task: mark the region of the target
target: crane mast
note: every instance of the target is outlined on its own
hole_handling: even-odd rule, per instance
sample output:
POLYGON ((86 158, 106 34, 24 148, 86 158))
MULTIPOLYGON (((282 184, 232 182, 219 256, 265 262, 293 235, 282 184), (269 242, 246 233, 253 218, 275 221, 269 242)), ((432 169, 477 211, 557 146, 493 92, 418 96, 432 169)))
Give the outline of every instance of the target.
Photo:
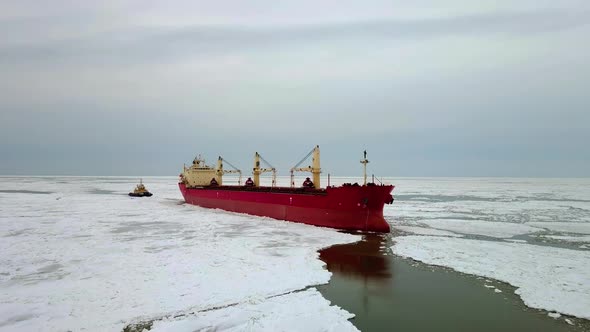
POLYGON ((230 174, 235 173, 239 174, 238 185, 241 185, 242 177, 242 173, 241 171, 226 160, 224 160, 220 155, 218 158, 216 172, 216 180, 221 187, 222 183, 222 178, 224 174, 230 174), (234 169, 232 170, 224 170, 223 164, 224 162, 234 169))
POLYGON ((254 179, 253 180, 255 188, 260 186, 260 175, 267 172, 272 172, 272 186, 273 188, 276 184, 276 168, 275 168, 263 158, 262 157, 258 152, 255 153, 254 162, 253 175, 254 179), (261 163, 261 161, 265 163, 266 165, 270 167, 271 168, 262 168, 260 167, 261 163))
POLYGON ((308 172, 312 173, 313 180, 313 184, 315 189, 320 189, 320 175, 321 171, 320 164, 320 154, 319 145, 318 145, 313 149, 297 164, 290 169, 291 175, 291 187, 295 187, 294 180, 294 172, 308 172), (309 158, 309 156, 312 156, 312 165, 307 167, 299 167, 303 162, 309 158))

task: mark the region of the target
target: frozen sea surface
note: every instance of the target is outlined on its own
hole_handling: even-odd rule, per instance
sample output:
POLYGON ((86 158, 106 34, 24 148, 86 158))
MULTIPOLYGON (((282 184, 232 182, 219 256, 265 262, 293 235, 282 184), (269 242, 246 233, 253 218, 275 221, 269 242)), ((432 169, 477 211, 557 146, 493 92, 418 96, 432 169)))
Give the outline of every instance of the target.
POLYGON ((317 250, 336 244, 358 241, 360 237, 316 227, 201 208, 183 203, 174 178, 144 178, 144 183, 155 195, 150 198, 131 198, 126 195, 137 183, 137 178, 109 177, 26 177, 20 178, 0 177, 0 330, 9 331, 81 331, 119 331, 128 324, 167 318, 167 323, 156 323, 160 330, 172 323, 168 317, 183 315, 191 320, 182 326, 216 326, 230 319, 240 326, 264 327, 268 329, 289 330, 294 321, 301 320, 301 325, 327 331, 329 326, 339 326, 343 330, 357 330, 347 320, 352 315, 334 307, 314 291, 305 290, 308 286, 326 283, 331 276, 318 258, 317 250), (206 312, 206 317, 196 322, 191 318, 190 312, 206 312), (275 318, 267 317, 264 313, 269 307, 275 318))
POLYGON ((583 318, 590 319, 590 251, 586 245, 590 231, 590 179, 523 179, 481 178, 406 178, 392 180, 396 185, 396 200, 394 206, 387 206, 384 212, 393 229, 400 229, 402 233, 394 232, 394 245, 392 249, 395 254, 435 265, 446 266, 461 272, 498 279, 518 287, 516 292, 528 306, 583 318), (404 233, 419 234, 409 236, 404 233))
MULTIPOLYGON (((130 324, 150 322, 155 330, 339 330, 356 330, 348 320, 353 315, 327 302, 311 286, 327 282, 331 276, 319 259, 317 250, 331 245, 358 241, 360 237, 315 227, 200 208, 183 203, 174 178, 143 178, 146 185, 155 195, 150 198, 131 198, 125 195, 135 186, 137 178, 115 177, 0 177, 0 331, 51 330, 117 331, 130 324)), ((569 315, 589 318, 589 265, 587 239, 590 222, 590 179, 485 179, 405 178, 385 180, 396 184, 394 204, 386 206, 384 212, 393 229, 395 254, 511 283, 527 305, 569 315)), ((355 179, 332 177, 332 184, 359 181, 355 179)))
POLYGON ((492 278, 506 282, 518 288, 516 292, 523 300, 527 306, 552 311, 583 318, 590 319, 590 252, 518 243, 512 243, 453 238, 414 236, 397 237, 393 250, 395 254, 415 259, 425 263, 450 267, 458 271, 492 278))
POLYGON ((217 330, 230 331, 267 331, 271 332, 280 331, 332 331, 336 332, 345 331, 359 331, 347 319, 352 318, 353 315, 335 306, 330 306, 329 302, 323 298, 317 290, 311 289, 304 291, 273 298, 260 302, 248 302, 223 310, 210 311, 178 319, 170 318, 155 322, 151 330, 155 332, 174 332, 213 331, 217 330))

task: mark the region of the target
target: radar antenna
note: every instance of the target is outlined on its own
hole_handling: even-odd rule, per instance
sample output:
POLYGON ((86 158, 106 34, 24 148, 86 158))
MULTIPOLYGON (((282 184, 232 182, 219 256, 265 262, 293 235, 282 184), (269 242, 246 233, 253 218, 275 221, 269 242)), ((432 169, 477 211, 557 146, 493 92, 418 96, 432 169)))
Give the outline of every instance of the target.
POLYGON ((367 183, 367 174, 366 169, 367 165, 369 162, 369 160, 367 160, 367 152, 368 151, 364 150, 364 158, 359 162, 364 165, 363 166, 364 185, 368 184, 367 183))

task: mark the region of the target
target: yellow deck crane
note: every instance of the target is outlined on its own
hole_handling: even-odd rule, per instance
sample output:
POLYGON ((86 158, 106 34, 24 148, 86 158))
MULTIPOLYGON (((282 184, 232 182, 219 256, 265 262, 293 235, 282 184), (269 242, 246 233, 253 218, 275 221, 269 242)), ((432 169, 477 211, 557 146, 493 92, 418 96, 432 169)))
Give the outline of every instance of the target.
POLYGON ((255 188, 260 186, 260 174, 268 172, 272 172, 272 187, 276 187, 276 168, 274 167, 263 158, 262 157, 258 152, 255 153, 254 162, 253 174, 254 178, 253 180, 255 188), (260 163, 261 161, 265 163, 269 168, 262 168, 260 167, 260 163))
POLYGON ((217 181, 220 186, 222 185, 222 178, 224 174, 232 173, 236 174, 235 173, 239 174, 238 185, 241 185, 242 178, 242 174, 241 170, 240 170, 231 164, 231 163, 219 156, 218 158, 216 171, 216 175, 217 181), (234 169, 231 170, 224 170, 224 163, 228 165, 232 168, 234 169))
POLYGON ((290 169, 291 175, 291 187, 295 187, 294 178, 294 172, 311 172, 313 176, 313 184, 315 189, 320 189, 320 175, 321 171, 320 164, 320 154, 319 145, 318 145, 313 149, 298 163, 290 169), (307 167, 299 167, 302 163, 306 161, 312 155, 312 165, 307 167))

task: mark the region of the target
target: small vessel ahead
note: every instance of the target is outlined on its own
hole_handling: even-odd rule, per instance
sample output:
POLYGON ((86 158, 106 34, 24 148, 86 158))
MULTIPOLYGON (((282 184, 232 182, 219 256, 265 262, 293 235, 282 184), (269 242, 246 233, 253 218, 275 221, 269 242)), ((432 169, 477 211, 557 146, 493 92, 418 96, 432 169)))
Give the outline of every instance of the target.
POLYGON ((147 190, 143 184, 141 179, 140 178, 140 182, 136 187, 133 192, 131 192, 127 195, 134 197, 148 197, 152 196, 152 193, 151 193, 147 190))

